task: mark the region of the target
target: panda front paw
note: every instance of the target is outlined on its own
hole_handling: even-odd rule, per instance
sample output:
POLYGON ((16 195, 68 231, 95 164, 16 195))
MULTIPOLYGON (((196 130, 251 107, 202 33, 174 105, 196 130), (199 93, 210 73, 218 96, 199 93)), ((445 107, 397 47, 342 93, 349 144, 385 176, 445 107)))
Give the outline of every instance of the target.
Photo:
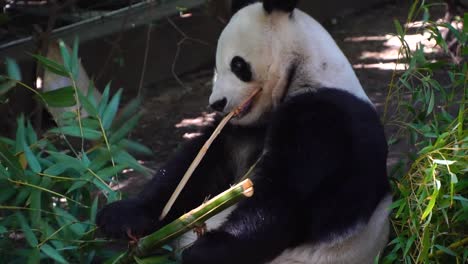
POLYGON ((96 221, 96 224, 105 235, 111 238, 122 238, 135 239, 146 235, 156 230, 157 224, 157 218, 151 215, 148 210, 140 200, 136 199, 129 199, 115 202, 107 205, 99 211, 96 221))

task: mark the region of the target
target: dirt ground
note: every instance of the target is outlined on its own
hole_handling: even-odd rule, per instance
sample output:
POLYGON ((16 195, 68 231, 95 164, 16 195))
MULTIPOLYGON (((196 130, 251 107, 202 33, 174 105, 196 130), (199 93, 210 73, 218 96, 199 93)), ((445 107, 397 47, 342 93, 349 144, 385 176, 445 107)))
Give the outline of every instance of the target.
MULTIPOLYGON (((403 23, 406 19, 409 6, 389 4, 331 20, 325 25, 353 66, 364 88, 380 113, 382 114, 388 86, 395 68, 401 66, 396 64, 399 46, 399 41, 393 36, 394 28, 393 20, 397 19, 403 23)), ((183 81, 184 86, 174 81, 170 81, 157 84, 150 88, 143 105, 143 117, 132 137, 150 147, 154 152, 154 156, 141 158, 150 169, 156 169, 165 161, 181 142, 201 124, 210 112, 207 106, 212 84, 212 69, 205 69, 193 74, 178 77, 183 81)), ((131 175, 123 189, 124 193, 132 194, 139 191, 147 178, 137 175, 131 175)), ((389 169, 408 151, 404 142, 391 146, 389 158, 389 169)), ((386 128, 388 138, 395 132, 390 128, 386 128)))

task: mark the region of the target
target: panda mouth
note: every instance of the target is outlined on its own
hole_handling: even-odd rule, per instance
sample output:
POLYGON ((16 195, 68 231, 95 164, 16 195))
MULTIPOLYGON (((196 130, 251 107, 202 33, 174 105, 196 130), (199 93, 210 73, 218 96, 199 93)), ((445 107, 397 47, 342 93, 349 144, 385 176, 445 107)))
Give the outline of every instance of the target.
POLYGON ((247 102, 246 103, 243 107, 239 108, 235 115, 235 118, 241 118, 249 113, 251 109, 253 104, 253 100, 251 100, 247 102))
POLYGON ((243 117, 249 113, 252 108, 254 99, 255 99, 256 95, 258 95, 262 89, 260 88, 258 88, 244 101, 234 110, 234 117, 238 119, 242 118, 243 117))

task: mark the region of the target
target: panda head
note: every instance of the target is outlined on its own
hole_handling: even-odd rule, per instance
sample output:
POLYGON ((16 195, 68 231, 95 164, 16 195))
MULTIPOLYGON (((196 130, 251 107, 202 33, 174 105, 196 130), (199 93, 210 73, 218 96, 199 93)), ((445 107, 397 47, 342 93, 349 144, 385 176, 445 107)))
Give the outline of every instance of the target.
POLYGON ((334 87, 340 86, 334 79, 339 79, 347 85, 352 85, 357 82, 358 89, 362 89, 353 71, 348 62, 327 32, 314 20, 296 8, 298 0, 266 0, 262 2, 249 4, 235 13, 223 31, 218 41, 213 89, 209 102, 212 108, 218 111, 226 113, 231 111, 245 100, 255 89, 262 88, 261 92, 248 107, 244 108, 240 115, 234 118, 231 122, 238 125, 252 125, 266 120, 270 112, 289 94, 300 88, 312 85, 334 87), (349 77, 341 74, 350 70, 349 77), (324 53, 331 54, 324 57, 324 53))

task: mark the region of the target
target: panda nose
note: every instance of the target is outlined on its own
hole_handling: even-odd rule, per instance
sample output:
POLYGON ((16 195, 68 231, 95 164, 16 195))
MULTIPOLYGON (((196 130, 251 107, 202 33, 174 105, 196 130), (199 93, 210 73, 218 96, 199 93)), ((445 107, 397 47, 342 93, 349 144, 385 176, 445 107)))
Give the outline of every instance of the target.
POLYGON ((211 104, 210 103, 210 108, 211 108, 216 111, 222 112, 224 109, 227 103, 227 99, 225 98, 222 99, 217 101, 211 104))

